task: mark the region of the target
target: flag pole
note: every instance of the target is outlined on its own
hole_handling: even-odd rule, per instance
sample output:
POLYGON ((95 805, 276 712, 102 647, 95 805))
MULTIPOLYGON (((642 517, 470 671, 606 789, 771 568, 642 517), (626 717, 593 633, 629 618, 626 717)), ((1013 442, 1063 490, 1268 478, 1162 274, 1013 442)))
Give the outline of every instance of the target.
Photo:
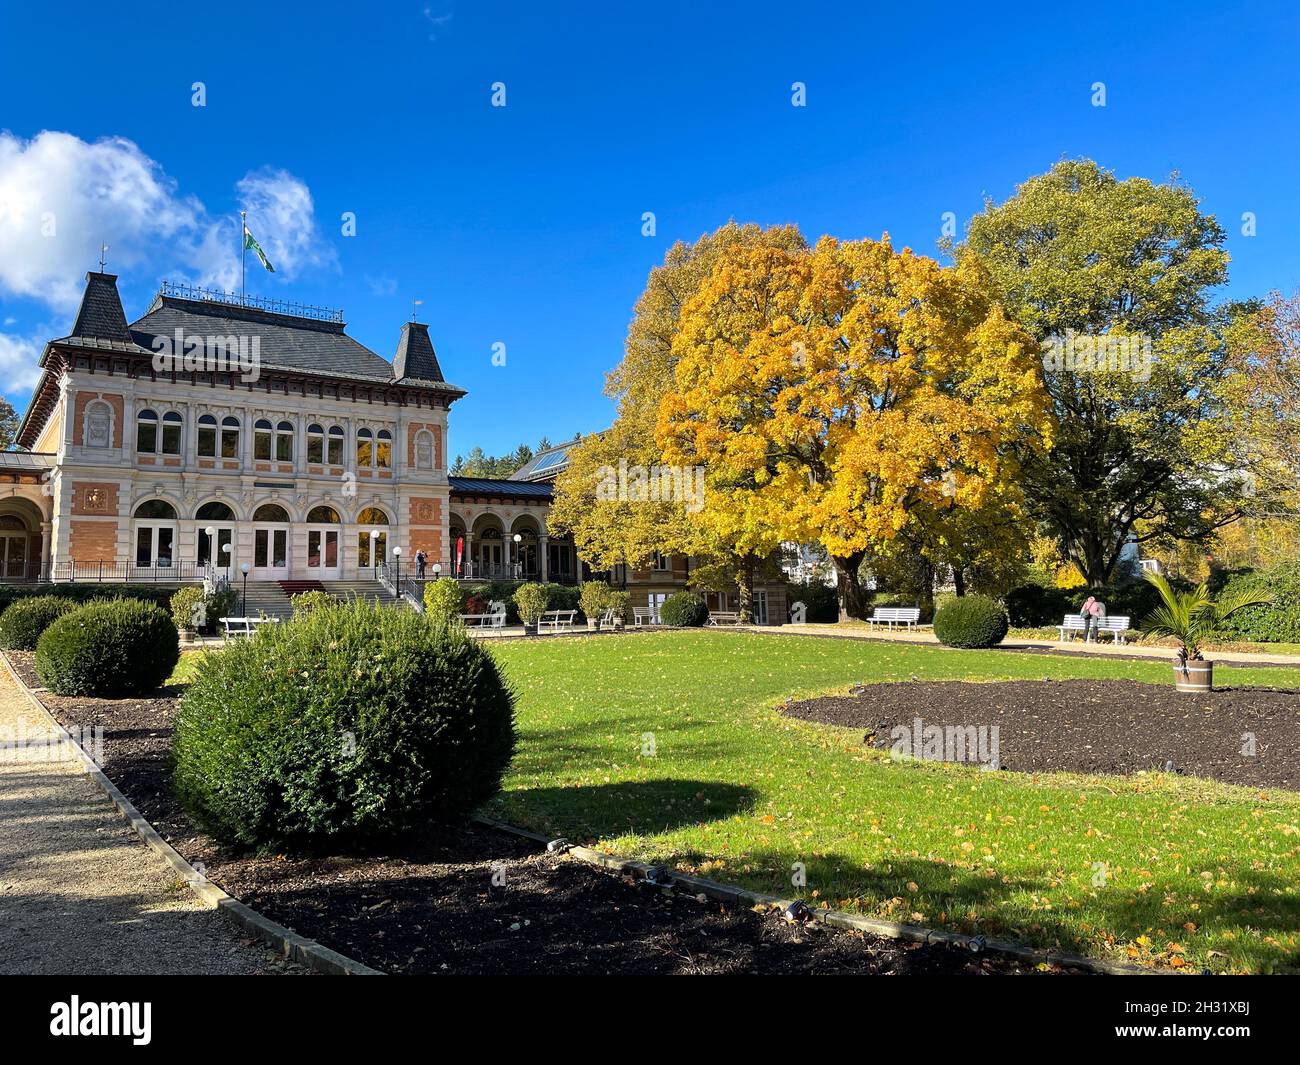
POLYGON ((246 257, 247 246, 246 211, 241 210, 241 232, 240 236, 241 250, 241 272, 240 301, 241 307, 245 302, 245 279, 246 257))

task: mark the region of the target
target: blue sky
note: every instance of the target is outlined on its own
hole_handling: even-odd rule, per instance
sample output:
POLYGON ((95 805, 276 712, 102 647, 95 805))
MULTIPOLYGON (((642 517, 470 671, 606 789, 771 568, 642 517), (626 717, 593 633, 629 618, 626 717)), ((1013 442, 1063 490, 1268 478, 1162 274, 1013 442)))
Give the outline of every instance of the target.
POLYGON ((1228 231, 1232 296, 1300 287, 1296 258, 1300 16, 1287 4, 1097 3, 1031 13, 1022 5, 647 4, 385 3, 216 6, 180 9, 125 3, 5 4, 0 12, 0 367, 5 395, 24 408, 41 340, 67 332, 83 276, 105 239, 130 318, 140 315, 163 277, 213 282, 231 278, 239 206, 279 269, 274 278, 250 267, 249 292, 343 307, 352 335, 389 358, 417 297, 448 378, 471 392, 452 412, 452 453, 480 445, 490 452, 602 428, 611 418, 602 375, 618 361, 632 305, 666 248, 728 221, 797 222, 807 236, 879 237, 933 254, 945 211, 962 220, 1063 156, 1090 156, 1121 174, 1163 179, 1177 169, 1228 231), (491 107, 492 83, 506 84, 506 107, 491 107), (791 106, 793 82, 806 83, 806 107, 791 106), (356 237, 341 235, 343 212, 356 212, 356 237), (1256 214, 1257 236, 1241 235, 1242 213, 1256 214), (1106 107, 1091 105, 1096 81, 1106 83, 1106 107), (506 366, 492 366, 493 344, 506 344, 506 366), (656 214, 656 235, 641 235, 645 211, 656 214), (205 84, 206 107, 192 106, 194 82, 205 84), (39 232, 48 211, 57 232, 39 232))

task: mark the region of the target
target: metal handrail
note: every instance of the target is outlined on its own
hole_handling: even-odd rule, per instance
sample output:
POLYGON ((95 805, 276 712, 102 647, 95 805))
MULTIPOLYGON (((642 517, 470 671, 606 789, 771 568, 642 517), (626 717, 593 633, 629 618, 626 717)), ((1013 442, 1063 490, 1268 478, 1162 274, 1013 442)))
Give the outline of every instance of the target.
POLYGON ((179 561, 162 564, 154 563, 143 565, 131 562, 112 560, 70 560, 43 564, 37 578, 39 583, 108 582, 135 582, 178 583, 202 581, 214 577, 213 567, 207 563, 179 561))

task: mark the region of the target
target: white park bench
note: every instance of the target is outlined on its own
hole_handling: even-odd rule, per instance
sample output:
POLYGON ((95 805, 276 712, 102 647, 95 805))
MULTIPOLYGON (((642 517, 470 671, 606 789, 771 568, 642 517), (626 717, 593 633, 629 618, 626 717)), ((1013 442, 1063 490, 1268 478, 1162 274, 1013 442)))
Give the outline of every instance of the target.
POLYGON ((604 611, 599 620, 599 624, 601 628, 606 628, 613 629, 615 624, 616 610, 612 606, 604 611))
POLYGON ((504 628, 507 614, 505 603, 498 601, 490 601, 490 611, 483 613, 477 613, 462 615, 462 621, 467 627, 486 628, 504 628))
POLYGON ((918 625, 921 611, 919 607, 879 607, 874 609, 872 615, 869 619, 869 631, 874 631, 874 627, 878 623, 888 627, 892 630, 895 626, 903 626, 914 631, 918 625))
POLYGON ((260 626, 264 624, 278 624, 281 619, 263 616, 257 617, 224 617, 218 618, 223 627, 223 637, 228 638, 234 636, 249 636, 260 626))
MULTIPOLYGON (((1114 642, 1121 645, 1126 644, 1128 635, 1131 630, 1131 621, 1130 616, 1107 616, 1095 619, 1093 630, 1099 638, 1102 634, 1110 634, 1114 642)), ((1086 620, 1081 614, 1065 615, 1059 628, 1060 640, 1065 641, 1073 638, 1076 633, 1084 633, 1087 626, 1086 620)))
POLYGON ((551 610, 544 613, 539 621, 539 631, 547 627, 554 633, 572 630, 577 610, 551 610))
POLYGON ((740 616, 739 612, 718 611, 709 611, 707 624, 711 626, 731 625, 734 626, 740 624, 740 616))
POLYGON ((634 621, 634 627, 639 627, 643 625, 654 625, 659 623, 652 608, 646 607, 633 607, 634 621))

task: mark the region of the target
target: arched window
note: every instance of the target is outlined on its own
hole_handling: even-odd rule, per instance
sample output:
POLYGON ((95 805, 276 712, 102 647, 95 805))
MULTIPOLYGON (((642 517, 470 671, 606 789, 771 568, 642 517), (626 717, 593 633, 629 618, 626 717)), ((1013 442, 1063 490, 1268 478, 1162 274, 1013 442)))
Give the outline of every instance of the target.
POLYGON ((307 513, 306 522, 316 524, 335 524, 340 522, 339 513, 333 508, 326 505, 321 505, 313 508, 307 513))
POLYGON ((195 516, 197 521, 236 521, 236 515, 230 506, 222 502, 213 501, 204 504, 197 509, 195 516))
POLYGON ((294 428, 291 422, 284 420, 277 422, 276 431, 276 445, 275 454, 277 462, 293 462, 293 444, 294 428))
POLYGON ((158 415, 152 409, 143 409, 137 415, 136 452, 140 454, 153 454, 157 452, 158 438, 158 415))
POLYGON ((357 431, 356 438, 356 465, 358 469, 372 467, 374 452, 372 434, 368 428, 362 428, 357 431))
POLYGON ((385 429, 380 429, 377 434, 375 450, 375 465, 382 469, 391 469, 392 463, 392 440, 391 433, 385 429))
POLYGON ((105 448, 112 446, 113 432, 113 409, 106 401, 97 399, 87 405, 83 429, 83 444, 88 447, 105 448))
POLYGON ((415 437, 415 466, 419 469, 432 469, 434 458, 434 441, 432 433, 427 430, 421 430, 415 437))
POLYGON ((237 459, 239 455, 239 444, 240 420, 232 416, 223 417, 221 424, 220 443, 221 457, 225 459, 237 459))
POLYGON ((170 502, 155 499, 142 502, 136 507, 133 516, 138 519, 176 520, 177 516, 175 509, 170 502))
POLYGON ((325 460, 325 436, 323 426, 314 422, 307 427, 307 463, 323 464, 325 460))
POLYGON ((387 514, 379 508, 373 507, 367 507, 360 512, 357 519, 357 524, 372 525, 386 525, 390 523, 387 514))
POLYGON ((161 450, 162 454, 177 455, 181 454, 182 416, 176 412, 168 412, 163 416, 162 425, 161 450))
POLYGON ((255 460, 270 461, 273 451, 273 434, 272 423, 266 419, 258 419, 254 425, 254 456, 255 460))
POLYGON ((328 433, 328 465, 339 466, 343 465, 344 443, 344 432, 340 426, 332 426, 328 433))
POLYGON ((204 457, 215 457, 217 453, 217 420, 213 415, 205 414, 198 419, 197 442, 197 455, 204 457))
POLYGON ((283 523, 289 522, 289 516, 285 508, 277 504, 269 503, 259 506, 253 514, 254 522, 283 523))

